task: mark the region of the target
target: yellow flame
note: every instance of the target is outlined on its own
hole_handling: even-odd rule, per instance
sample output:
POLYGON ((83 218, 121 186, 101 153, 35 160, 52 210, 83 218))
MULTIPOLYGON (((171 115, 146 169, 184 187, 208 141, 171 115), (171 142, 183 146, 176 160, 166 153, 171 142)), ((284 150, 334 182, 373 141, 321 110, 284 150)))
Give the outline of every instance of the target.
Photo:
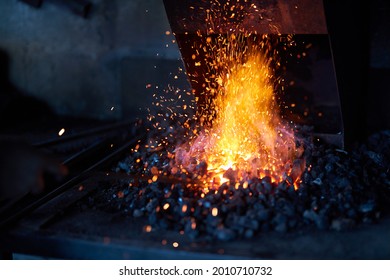
POLYGON ((258 158, 267 158, 273 155, 274 146, 276 142, 277 133, 274 125, 276 109, 274 99, 273 87, 270 81, 271 74, 268 61, 261 53, 255 53, 250 55, 247 61, 242 64, 234 64, 227 72, 222 79, 222 85, 216 98, 215 103, 217 112, 213 128, 210 134, 213 139, 214 144, 207 150, 207 160, 210 167, 225 170, 244 163, 251 159, 258 158))
POLYGON ((211 96, 209 100, 210 106, 204 110, 202 118, 207 119, 212 119, 212 126, 200 133, 195 140, 187 153, 182 150, 177 155, 184 167, 195 158, 198 163, 202 161, 206 161, 209 178, 208 188, 213 188, 232 179, 236 181, 245 180, 249 177, 259 177, 270 176, 273 182, 277 182, 290 173, 295 147, 294 135, 288 127, 282 125, 279 115, 278 106, 275 101, 274 86, 275 78, 270 64, 274 58, 269 56, 269 47, 263 42, 258 42, 253 45, 248 44, 248 38, 243 35, 220 37, 215 41, 209 41, 211 53, 207 57, 209 72, 205 78, 209 83, 204 94, 211 96), (236 172, 232 176, 224 175, 229 168, 236 172))
MULTIPOLYGON (((281 67, 277 55, 277 50, 270 46, 275 43, 269 34, 261 35, 247 29, 245 18, 259 14, 258 7, 246 0, 242 1, 237 0, 233 5, 211 0, 211 9, 206 9, 206 30, 197 30, 198 38, 191 47, 193 52, 186 63, 189 71, 188 76, 192 83, 200 86, 191 91, 193 98, 193 104, 180 106, 174 103, 165 115, 149 115, 150 120, 156 121, 154 127, 167 132, 173 128, 161 124, 178 119, 177 123, 188 130, 180 141, 173 139, 175 150, 172 154, 171 174, 175 175, 181 172, 195 179, 205 193, 229 181, 237 188, 247 188, 251 177, 271 177, 271 182, 287 181, 297 189, 299 182, 299 174, 287 179, 292 169, 292 163, 295 158, 295 138, 292 129, 283 123, 279 115, 279 108, 275 99, 274 86, 278 79, 274 75, 275 67, 281 67), (177 106, 185 111, 189 108, 195 110, 195 104, 197 109, 192 120, 196 120, 196 127, 192 127, 189 120, 182 121, 181 117, 188 117, 187 113, 176 112, 177 106), (159 122, 157 117, 162 118, 164 122, 159 122)), ((177 94, 175 99, 167 99, 156 96, 157 101, 154 105, 163 107, 163 103, 182 99, 182 91, 169 89, 177 94)), ((162 140, 163 144, 168 146, 169 141, 162 140)), ((153 174, 158 179, 159 174, 153 174)), ((203 9, 199 14, 204 14, 203 9)), ((169 132, 170 137, 175 137, 169 132)), ((186 31, 184 35, 190 35, 186 31)))

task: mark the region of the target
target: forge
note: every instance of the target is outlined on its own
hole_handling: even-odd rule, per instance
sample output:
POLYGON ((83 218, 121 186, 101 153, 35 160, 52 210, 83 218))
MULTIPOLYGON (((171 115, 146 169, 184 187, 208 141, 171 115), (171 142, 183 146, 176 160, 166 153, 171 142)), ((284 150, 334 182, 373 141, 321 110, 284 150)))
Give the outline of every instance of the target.
MULTIPOLYGON (((240 0, 220 1, 163 0, 159 2, 169 29, 164 32, 176 49, 180 59, 165 68, 179 64, 178 69, 157 84, 148 81, 142 85, 148 105, 147 114, 120 121, 97 122, 75 118, 57 118, 45 132, 39 131, 34 136, 21 134, 23 127, 14 127, 3 138, 12 140, 19 134, 28 139, 32 148, 58 158, 69 172, 61 180, 45 174, 46 188, 39 194, 28 193, 15 200, 7 200, 0 206, 0 251, 4 258, 122 259, 385 259, 390 257, 390 247, 387 240, 390 229, 389 211, 390 193, 389 167, 390 157, 390 133, 388 128, 373 132, 363 140, 355 136, 365 131, 364 124, 358 134, 354 123, 358 120, 349 107, 361 103, 363 89, 358 81, 353 93, 348 92, 350 80, 341 61, 350 57, 340 42, 339 32, 334 24, 346 10, 343 5, 338 13, 328 1, 315 0, 275 1, 240 0)), ((100 57, 108 71, 112 70, 111 82, 118 73, 134 75, 136 64, 153 62, 153 72, 165 63, 147 56, 148 49, 135 51, 141 58, 128 58, 123 48, 118 48, 120 67, 112 66, 111 54, 100 57)), ((136 78, 129 81, 124 78, 120 84, 122 89, 139 89, 136 78)), ((348 68, 348 74, 359 76, 364 69, 360 67, 348 68)), ((16 162, 23 159, 12 157, 0 162, 16 162)), ((81 1, 90 11, 92 3, 81 1)), ((149 6, 143 12, 151 12, 149 6)))

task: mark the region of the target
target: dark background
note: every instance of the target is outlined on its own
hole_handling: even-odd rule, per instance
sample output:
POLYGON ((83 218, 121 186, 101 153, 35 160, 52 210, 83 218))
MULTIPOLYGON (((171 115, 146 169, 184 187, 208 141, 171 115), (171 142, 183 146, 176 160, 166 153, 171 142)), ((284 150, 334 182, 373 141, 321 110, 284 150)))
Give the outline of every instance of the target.
POLYGON ((390 88, 387 81, 390 76, 390 52, 389 22, 386 18, 390 9, 389 2, 380 0, 356 2, 350 1, 339 1, 325 0, 324 5, 333 53, 344 121, 345 137, 347 146, 354 141, 364 139, 367 135, 379 130, 389 128, 390 124, 389 106, 390 102, 389 92, 390 88))

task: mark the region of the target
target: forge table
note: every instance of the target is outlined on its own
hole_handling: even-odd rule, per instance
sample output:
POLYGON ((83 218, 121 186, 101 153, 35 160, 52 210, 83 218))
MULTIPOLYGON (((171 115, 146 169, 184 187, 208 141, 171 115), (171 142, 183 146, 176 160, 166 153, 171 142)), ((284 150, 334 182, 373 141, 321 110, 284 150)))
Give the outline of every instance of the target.
MULTIPOLYGON (((390 214, 384 214, 378 224, 362 225, 350 230, 341 232, 312 230, 298 231, 287 233, 268 232, 259 234, 250 239, 227 241, 206 241, 199 239, 194 240, 175 231, 152 229, 149 233, 144 229, 147 224, 147 217, 135 218, 123 215, 120 211, 105 211, 90 207, 80 207, 81 202, 87 200, 95 193, 109 186, 118 179, 118 175, 107 173, 108 167, 131 148, 144 135, 142 130, 128 130, 129 123, 112 125, 80 134, 81 140, 72 136, 64 144, 78 147, 74 141, 89 142, 86 149, 66 157, 65 163, 74 169, 75 177, 62 186, 45 200, 40 200, 39 207, 30 208, 14 219, 13 223, 0 227, 0 254, 5 257, 29 258, 33 257, 63 259, 390 259, 390 214), (84 136, 92 137, 92 141, 87 141, 84 136), (95 145, 97 137, 101 144, 95 145), (106 143, 115 143, 114 148, 110 145, 106 143)), ((13 211, 8 216, 16 215, 13 211)), ((43 146, 47 148, 47 140, 43 146)))
POLYGON ((384 216, 378 224, 360 226, 351 230, 342 232, 328 231, 307 231, 287 233, 262 233, 250 239, 221 242, 208 242, 196 240, 192 240, 178 232, 154 229, 147 233, 144 229, 146 223, 145 218, 139 218, 127 217, 121 214, 87 208, 76 207, 77 201, 88 198, 90 194, 112 179, 101 172, 95 172, 82 182, 78 184, 47 202, 10 226, 1 230, 0 249, 4 256, 12 254, 23 258, 27 256, 37 256, 41 258, 70 259, 390 259, 390 217, 384 216), (174 241, 178 243, 173 246, 174 241))

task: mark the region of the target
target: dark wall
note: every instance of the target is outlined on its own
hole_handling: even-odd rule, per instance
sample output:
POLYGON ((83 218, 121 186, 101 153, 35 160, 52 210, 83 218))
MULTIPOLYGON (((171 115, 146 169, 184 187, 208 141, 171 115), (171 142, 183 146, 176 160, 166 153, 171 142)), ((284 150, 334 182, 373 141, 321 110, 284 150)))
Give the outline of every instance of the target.
POLYGON ((390 6, 388 1, 381 0, 369 1, 344 1, 324 0, 325 11, 334 59, 344 122, 345 141, 347 146, 357 140, 362 140, 369 134, 381 129, 389 128, 390 117, 389 112, 389 86, 384 82, 390 78, 389 72, 390 66, 389 52, 390 48, 389 32, 390 24, 387 17, 387 12, 390 6))
POLYGON ((162 1, 150 0, 90 0, 92 7, 86 19, 74 13, 66 6, 57 3, 70 1, 44 0, 40 8, 32 7, 19 0, 0 1, 0 49, 9 56, 8 78, 13 85, 26 94, 46 102, 57 114, 102 119, 119 119, 127 116, 140 114, 139 108, 148 106, 154 91, 146 88, 146 84, 162 87, 167 85, 167 77, 175 75, 181 62, 178 48, 171 42, 174 38, 173 34, 165 35, 170 29, 162 1))

